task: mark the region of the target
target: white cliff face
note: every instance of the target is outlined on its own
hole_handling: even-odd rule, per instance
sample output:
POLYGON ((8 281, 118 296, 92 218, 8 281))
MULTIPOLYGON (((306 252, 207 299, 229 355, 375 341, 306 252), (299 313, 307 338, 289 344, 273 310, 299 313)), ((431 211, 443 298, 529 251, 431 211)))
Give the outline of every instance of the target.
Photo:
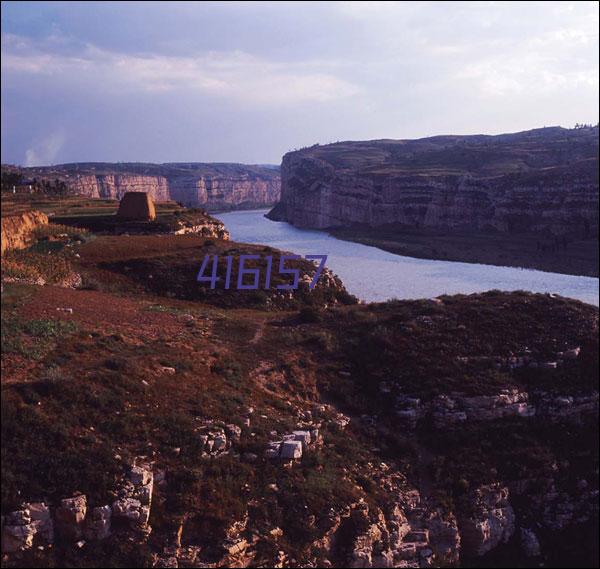
POLYGON ((474 493, 473 500, 473 512, 471 516, 458 520, 461 533, 461 543, 462 551, 468 556, 481 556, 490 551, 502 543, 506 543, 511 537, 515 530, 515 515, 512 507, 509 502, 509 489, 498 484, 479 487, 474 493))
POLYGON ((413 141, 382 141, 341 143, 292 152, 284 156, 281 169, 282 181, 281 205, 272 213, 274 218, 285 220, 299 227, 327 228, 360 224, 375 226, 390 224, 435 228, 490 229, 506 232, 549 230, 560 234, 574 231, 591 236, 598 227, 598 194, 597 167, 598 133, 595 127, 584 132, 550 129, 493 137, 437 137, 413 141))
POLYGON ((267 167, 223 164, 216 165, 190 164, 181 165, 173 164, 140 166, 123 164, 74 165, 28 169, 26 174, 39 179, 59 180, 64 181, 72 193, 93 198, 121 199, 126 192, 146 192, 156 201, 174 200, 186 206, 194 207, 198 206, 213 210, 239 208, 266 207, 275 204, 280 198, 280 177, 277 169, 267 167))
POLYGON ((148 176, 116 175, 108 174, 110 175, 77 175, 69 180, 69 187, 76 194, 94 198, 104 198, 121 199, 126 192, 148 192, 155 201, 167 201, 169 198, 168 186, 166 178, 159 176, 148 176))

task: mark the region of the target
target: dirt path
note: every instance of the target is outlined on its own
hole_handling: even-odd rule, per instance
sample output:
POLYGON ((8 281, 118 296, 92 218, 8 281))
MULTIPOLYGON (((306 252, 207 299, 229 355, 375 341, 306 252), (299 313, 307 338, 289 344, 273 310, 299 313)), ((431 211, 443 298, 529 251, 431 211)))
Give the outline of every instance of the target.
POLYGON ((254 345, 258 343, 262 338, 264 335, 264 333, 266 325, 265 321, 260 321, 258 325, 254 335, 250 342, 250 344, 254 345))

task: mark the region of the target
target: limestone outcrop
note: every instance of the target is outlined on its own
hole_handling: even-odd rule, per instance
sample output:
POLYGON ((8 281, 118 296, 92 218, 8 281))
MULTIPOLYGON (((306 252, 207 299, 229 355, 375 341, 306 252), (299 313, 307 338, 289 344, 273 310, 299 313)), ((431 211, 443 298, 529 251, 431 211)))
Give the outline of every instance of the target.
POLYGON ((128 476, 122 480, 116 492, 117 498, 112 505, 89 507, 87 496, 82 494, 62 499, 56 507, 51 509, 45 502, 27 503, 22 504, 21 509, 13 511, 2 517, 2 554, 13 554, 29 550, 36 546, 42 549, 55 543, 55 535, 63 543, 83 543, 87 540, 96 541, 108 538, 113 532, 112 526, 114 520, 118 525, 117 531, 130 530, 135 531, 142 539, 150 534, 149 518, 154 486, 154 475, 151 465, 137 462, 130 468, 128 476))
POLYGON ((128 192, 146 192, 156 201, 174 200, 188 207, 201 207, 211 210, 222 210, 267 207, 276 203, 280 196, 280 179, 278 167, 268 166, 219 163, 177 163, 155 164, 129 163, 81 163, 60 165, 49 167, 22 169, 28 178, 55 180, 64 182, 69 192, 86 197, 120 199, 128 192))
POLYGON ((496 136, 439 136, 416 140, 381 140, 362 142, 344 142, 302 149, 285 155, 281 165, 282 188, 281 202, 269 213, 272 219, 287 221, 299 227, 326 228, 359 225, 377 226, 395 224, 415 228, 494 230, 506 232, 550 231, 556 234, 576 234, 591 238, 598 230, 598 127, 571 130, 553 127, 496 136))
POLYGON ((506 543, 515 532, 515 514, 509 500, 509 492, 507 488, 497 484, 479 487, 474 493, 473 500, 473 512, 471 516, 459 520, 462 550, 466 555, 479 557, 490 551, 502 543, 506 543))
POLYGON ((1 219, 1 253, 3 254, 8 250, 26 248, 31 242, 33 233, 36 227, 49 224, 47 215, 39 211, 33 210, 14 215, 4 216, 1 219))

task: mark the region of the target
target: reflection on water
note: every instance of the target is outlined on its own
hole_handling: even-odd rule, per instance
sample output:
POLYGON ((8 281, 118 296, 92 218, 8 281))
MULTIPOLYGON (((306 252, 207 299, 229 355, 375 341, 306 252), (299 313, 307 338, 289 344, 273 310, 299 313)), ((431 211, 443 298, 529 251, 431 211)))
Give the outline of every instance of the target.
POLYGON ((471 293, 493 289, 506 290, 523 290, 554 293, 584 301, 595 305, 599 304, 599 282, 597 278, 565 275, 526 269, 445 261, 416 259, 392 254, 370 246, 339 240, 322 231, 298 229, 286 223, 270 221, 263 216, 269 210, 253 210, 217 214, 230 232, 234 241, 264 244, 303 255, 310 254, 328 254, 327 266, 342 279, 349 292, 366 301, 382 301, 392 298, 405 299, 435 297, 442 294, 471 293))

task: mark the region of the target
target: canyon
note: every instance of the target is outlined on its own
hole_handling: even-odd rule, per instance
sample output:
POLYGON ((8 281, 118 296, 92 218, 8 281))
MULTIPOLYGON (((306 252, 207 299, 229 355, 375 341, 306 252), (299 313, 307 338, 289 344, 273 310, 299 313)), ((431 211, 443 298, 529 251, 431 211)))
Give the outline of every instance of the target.
POLYGON ((131 191, 146 192, 156 201, 173 200, 190 207, 199 206, 209 210, 246 209, 271 206, 278 201, 280 194, 280 180, 278 167, 268 165, 250 165, 222 163, 172 163, 158 164, 136 163, 73 163, 46 167, 22 168, 18 170, 28 179, 53 183, 64 182, 69 193, 92 198, 121 199, 125 193, 131 191))
POLYGON ((598 127, 571 129, 551 127, 517 133, 492 136, 439 136, 415 140, 378 140, 363 142, 343 142, 307 148, 285 154, 281 166, 282 190, 281 201, 270 214, 272 219, 284 220, 299 227, 326 228, 364 224, 370 226, 401 224, 411 227, 488 230, 512 233, 522 231, 549 231, 555 234, 578 232, 590 237, 598 230, 598 127))
MULTIPOLYGON (((316 267, 302 258, 297 265, 303 277, 297 290, 281 290, 282 277, 273 277, 272 287, 261 291, 213 290, 195 279, 203 257, 253 255, 262 271, 266 252, 278 267, 280 250, 231 240, 223 223, 198 210, 183 210, 170 203, 157 203, 155 222, 128 221, 122 231, 107 230, 117 208, 116 201, 30 194, 3 199, 3 214, 39 211, 49 220, 33 232, 27 249, 11 249, 3 255, 2 366, 3 397, 2 548, 5 566, 302 567, 429 567, 593 565, 597 559, 598 481, 598 308, 554 295, 498 292, 363 304, 347 293, 341 279, 326 271, 313 291, 307 288, 316 267), (66 274, 79 276, 65 284, 66 274)), ((228 268, 222 261, 216 273, 222 280, 228 268)))

